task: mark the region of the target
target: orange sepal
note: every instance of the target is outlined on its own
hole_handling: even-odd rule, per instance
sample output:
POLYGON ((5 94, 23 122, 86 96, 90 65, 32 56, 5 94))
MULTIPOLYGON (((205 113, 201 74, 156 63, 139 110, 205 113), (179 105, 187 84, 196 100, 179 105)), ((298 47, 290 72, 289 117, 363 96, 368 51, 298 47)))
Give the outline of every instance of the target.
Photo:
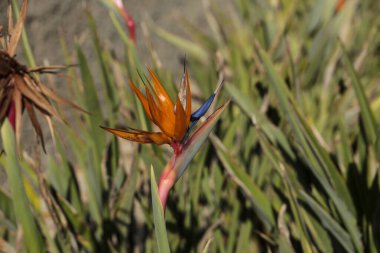
POLYGON ((177 141, 181 141, 185 134, 188 126, 186 123, 186 114, 182 105, 180 101, 179 96, 177 99, 175 113, 175 126, 174 137, 177 141))
POLYGON ((164 110, 164 109, 157 106, 151 94, 147 88, 146 89, 146 94, 150 111, 151 111, 152 117, 152 121, 168 136, 173 137, 174 131, 175 117, 173 112, 173 107, 168 110, 164 110))
POLYGON ((162 133, 158 132, 150 132, 137 130, 133 129, 132 131, 117 129, 109 128, 101 126, 104 130, 108 131, 113 134, 117 136, 128 140, 137 142, 142 143, 154 143, 159 145, 164 144, 170 143, 171 139, 169 137, 162 133))
POLYGON ((133 90, 138 97, 146 113, 149 118, 149 119, 153 121, 153 118, 149 108, 148 102, 145 96, 141 93, 139 89, 138 90, 132 81, 129 81, 131 89, 133 90))
POLYGON ((155 90, 155 91, 152 92, 156 92, 160 109, 163 110, 168 110, 173 109, 174 105, 173 101, 171 99, 167 93, 165 89, 160 82, 157 77, 149 67, 147 67, 147 68, 152 79, 155 90))

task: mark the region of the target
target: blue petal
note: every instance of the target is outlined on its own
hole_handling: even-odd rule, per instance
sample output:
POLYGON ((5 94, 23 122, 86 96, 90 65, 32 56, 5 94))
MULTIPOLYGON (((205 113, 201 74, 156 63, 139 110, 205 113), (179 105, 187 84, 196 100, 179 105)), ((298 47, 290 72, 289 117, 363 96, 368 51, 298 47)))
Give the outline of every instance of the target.
POLYGON ((215 93, 214 93, 205 101, 206 102, 199 107, 191 116, 191 122, 197 121, 207 112, 211 105, 214 99, 215 95, 215 93))

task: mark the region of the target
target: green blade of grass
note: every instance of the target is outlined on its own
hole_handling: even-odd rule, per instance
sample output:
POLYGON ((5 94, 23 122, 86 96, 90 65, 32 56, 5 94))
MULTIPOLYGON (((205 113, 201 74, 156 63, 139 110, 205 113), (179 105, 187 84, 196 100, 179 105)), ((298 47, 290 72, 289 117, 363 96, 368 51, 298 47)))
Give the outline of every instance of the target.
MULTIPOLYGON (((259 134, 259 140, 264 152, 269 158, 270 161, 277 170, 280 175, 282 180, 284 184, 285 194, 287 196, 293 216, 294 216, 295 224, 299 232, 300 241, 303 251, 308 253, 312 252, 312 247, 310 237, 307 232, 305 224, 304 217, 301 212, 299 204, 297 200, 297 195, 299 190, 296 188, 298 183, 293 181, 288 174, 288 168, 284 164, 277 151, 274 147, 269 144, 265 137, 259 134)), ((288 245, 283 241, 281 246, 286 248, 288 245)))
POLYGON ((13 202, 10 196, 7 195, 1 188, 0 190, 0 209, 3 214, 7 220, 11 221, 11 223, 15 224, 16 222, 16 220, 13 208, 13 202))
POLYGON ((252 232, 252 223, 250 222, 246 222, 241 225, 239 231, 239 235, 236 244, 236 251, 234 252, 247 252, 250 239, 250 236, 252 232))
POLYGON ((269 200, 266 196, 254 182, 250 176, 241 165, 237 163, 237 161, 232 159, 228 152, 226 148, 216 136, 210 136, 212 143, 214 146, 218 157, 223 165, 230 175, 232 175, 234 180, 243 190, 251 199, 255 210, 260 218, 267 226, 271 227, 275 226, 275 220, 272 211, 271 205, 269 200))
POLYGON ((163 208, 158 194, 158 190, 155 175, 153 168, 153 166, 151 166, 151 189, 152 201, 153 211, 154 221, 155 233, 158 246, 158 252, 161 253, 170 253, 169 243, 168 241, 165 221, 163 208))
POLYGON ((44 252, 43 242, 41 234, 35 221, 29 205, 24 186, 22 183, 21 167, 17 155, 15 140, 12 128, 7 119, 1 129, 1 134, 6 154, 5 161, 6 169, 12 196, 16 220, 22 227, 25 240, 26 249, 32 253, 37 253, 44 252))
POLYGON ((338 223, 332 218, 328 212, 324 210, 321 206, 306 193, 305 192, 301 192, 300 196, 302 200, 308 204, 311 209, 318 217, 323 226, 336 238, 343 247, 343 248, 349 252, 355 252, 355 249, 350 238, 350 235, 341 227, 339 223, 338 223))
POLYGON ((300 125, 303 127, 303 131, 316 157, 321 161, 323 166, 325 166, 328 173, 329 178, 331 178, 332 182, 332 186, 335 191, 339 197, 345 202, 349 211, 354 215, 356 215, 356 210, 353 203, 349 190, 345 181, 343 177, 339 172, 338 168, 335 165, 330 158, 328 153, 319 143, 305 119, 301 115, 299 111, 296 106, 293 106, 294 111, 297 115, 300 121, 300 125))
MULTIPOLYGON (((98 33, 97 28, 95 21, 93 17, 90 13, 87 13, 87 17, 90 29, 91 29, 92 40, 94 44, 95 49, 98 59, 100 70, 102 74, 104 87, 108 97, 108 101, 111 105, 109 109, 109 116, 112 116, 112 111, 116 109, 119 103, 119 98, 117 95, 117 90, 114 88, 115 84, 112 77, 111 72, 107 63, 108 63, 104 54, 102 50, 98 33)), ((109 120, 114 121, 110 117, 109 120)))
POLYGON ((255 107, 250 97, 246 95, 233 85, 226 85, 225 88, 230 95, 231 95, 233 100, 251 120, 254 125, 258 125, 266 134, 271 140, 274 144, 277 141, 284 149, 290 157, 294 158, 294 154, 290 147, 288 140, 286 138, 285 134, 281 131, 268 120, 261 114, 259 112, 255 107))
POLYGON ((315 218, 313 214, 309 213, 304 209, 302 207, 302 214, 304 218, 309 234, 310 232, 310 237, 313 241, 314 245, 319 248, 321 252, 333 252, 333 247, 331 241, 329 232, 325 229, 321 223, 320 223, 318 218, 315 218))
MULTIPOLYGON (((84 172, 88 190, 90 212, 99 225, 101 224, 102 218, 102 214, 105 210, 109 210, 107 206, 103 206, 102 192, 101 187, 99 176, 101 177, 101 175, 97 175, 96 171, 101 171, 100 164, 94 164, 94 158, 95 152, 92 150, 88 150, 87 159, 86 163, 83 164, 84 172)), ((100 229, 103 227, 99 227, 100 229)))
POLYGON ((343 61, 347 68, 348 68, 348 72, 351 78, 352 84, 357 98, 360 106, 360 112, 363 122, 363 126, 365 130, 366 135, 368 143, 374 144, 376 140, 376 133, 377 125, 373 113, 371 109, 367 98, 365 94, 363 86, 353 66, 351 61, 348 56, 344 46, 342 42, 340 44, 342 49, 343 55, 343 61))
MULTIPOLYGON (((60 169, 67 171, 63 173, 69 173, 69 178, 67 184, 67 192, 59 193, 64 196, 67 194, 70 196, 70 204, 80 213, 84 212, 83 202, 81 200, 81 194, 77 175, 72 167, 70 167, 69 160, 68 158, 62 142, 60 138, 56 138, 56 148, 59 154, 62 161, 67 161, 64 163, 62 163, 60 169)), ((83 144, 77 141, 79 140, 70 134, 73 131, 67 127, 65 133, 67 138, 72 141, 71 143, 71 147, 79 147, 83 145, 83 144)), ((76 150, 73 151, 77 156, 84 157, 84 155, 76 150)), ((59 177, 60 173, 56 172, 58 173, 57 178, 59 177)), ((50 183, 53 184, 53 182, 50 183)))
POLYGON ((99 157, 102 152, 98 149, 105 146, 105 135, 103 130, 99 126, 103 121, 103 116, 100 103, 98 97, 94 81, 91 73, 89 67, 88 62, 82 50, 79 45, 76 46, 77 54, 82 80, 84 92, 81 99, 84 105, 85 109, 91 113, 91 116, 86 116, 89 122, 90 128, 90 133, 92 138, 93 138, 97 148, 97 153, 99 157))
POLYGON ((338 174, 338 170, 333 163, 330 158, 320 145, 295 106, 291 106, 295 103, 291 99, 291 95, 284 82, 276 72, 273 64, 266 53, 257 45, 257 51, 268 73, 272 87, 280 101, 281 107, 288 120, 299 143, 300 147, 300 151, 304 154, 305 160, 309 165, 309 167, 315 176, 320 182, 325 190, 332 200, 342 218, 343 223, 345 224, 357 251, 362 253, 363 247, 360 241, 360 232, 357 227, 355 217, 353 213, 352 202, 346 185, 342 181, 342 177, 338 174))
POLYGON ((84 91, 83 102, 87 110, 93 114, 85 116, 89 127, 84 131, 82 131, 86 139, 87 148, 82 156, 77 158, 83 162, 83 164, 90 199, 89 204, 91 212, 94 216, 95 219, 100 225, 101 221, 102 213, 105 214, 108 210, 107 206, 103 209, 102 198, 102 192, 105 186, 103 180, 101 167, 102 157, 102 150, 106 147, 105 142, 105 133, 99 126, 103 121, 103 117, 101 107, 96 90, 95 84, 86 58, 83 53, 79 45, 76 46, 77 53, 84 91))
POLYGON ((154 31, 162 38, 176 46, 180 48, 186 52, 191 56, 203 63, 207 63, 208 59, 208 53, 201 47, 194 43, 175 35, 163 29, 156 26, 155 28, 154 26, 154 31))

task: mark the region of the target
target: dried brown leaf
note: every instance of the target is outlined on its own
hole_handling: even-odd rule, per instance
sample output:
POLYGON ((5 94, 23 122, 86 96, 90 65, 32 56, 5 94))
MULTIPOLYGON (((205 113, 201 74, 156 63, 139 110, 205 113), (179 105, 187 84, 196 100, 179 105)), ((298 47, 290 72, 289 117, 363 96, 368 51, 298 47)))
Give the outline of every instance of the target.
POLYGON ((8 46, 8 50, 7 50, 10 56, 12 57, 15 55, 18 43, 21 36, 24 24, 26 13, 27 4, 27 0, 23 0, 23 3, 21 9, 19 18, 12 32, 11 33, 11 37, 10 42, 8 46))
POLYGON ((53 91, 53 90, 46 86, 42 84, 40 84, 40 87, 43 94, 56 102, 62 104, 70 106, 78 110, 87 114, 91 114, 90 113, 74 103, 60 96, 53 91))
POLYGON ((10 1, 8 1, 7 13, 8 21, 8 33, 12 33, 13 31, 13 16, 12 9, 10 1))
POLYGON ((4 30, 3 25, 0 24, 0 45, 2 48, 6 48, 5 38, 4 34, 4 30))
POLYGON ((28 69, 28 72, 31 73, 35 72, 42 73, 47 73, 54 74, 62 70, 68 69, 71 65, 68 66, 64 65, 55 65, 53 66, 36 67, 34 68, 28 69))
POLYGON ((16 114, 15 119, 16 124, 15 128, 16 143, 17 147, 20 147, 21 132, 22 120, 22 97, 21 92, 17 89, 15 89, 13 93, 13 100, 15 104, 15 110, 16 114))
POLYGON ((63 121, 59 114, 58 113, 44 96, 32 89, 26 85, 26 81, 30 83, 32 81, 27 78, 21 78, 20 76, 16 75, 15 76, 15 80, 16 84, 15 87, 26 97, 42 111, 51 116, 53 116, 58 120, 62 122, 63 121))
POLYGON ((12 100, 13 94, 13 92, 6 92, 8 93, 4 93, 4 95, 0 97, 0 122, 4 121, 3 120, 7 115, 9 108, 9 106, 12 100))
POLYGON ((46 153, 45 145, 44 140, 43 133, 40 125, 36 116, 34 108, 30 101, 26 99, 24 99, 24 104, 27 111, 30 119, 39 139, 40 139, 44 152, 46 153))

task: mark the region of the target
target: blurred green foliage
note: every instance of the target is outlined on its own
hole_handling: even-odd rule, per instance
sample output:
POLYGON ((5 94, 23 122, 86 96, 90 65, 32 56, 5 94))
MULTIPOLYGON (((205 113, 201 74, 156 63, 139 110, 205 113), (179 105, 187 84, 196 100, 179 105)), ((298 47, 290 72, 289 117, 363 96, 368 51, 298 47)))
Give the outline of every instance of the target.
MULTIPOLYGON (((152 128, 135 96, 129 90, 127 79, 140 84, 138 72, 145 73, 136 49, 114 11, 110 11, 110 17, 126 48, 117 57, 103 47, 95 22, 88 12, 89 26, 99 69, 97 73, 91 73, 87 58, 78 44, 75 53, 67 51, 66 42, 62 40, 67 64, 78 63, 78 69, 69 69, 70 91, 77 102, 93 115, 74 114, 70 121, 74 127, 59 126, 54 133, 55 151, 42 156, 46 163, 40 163, 37 158, 21 158, 15 155, 14 141, 8 125, 3 123, 2 136, 6 154, 0 157, 0 163, 7 171, 10 189, 0 189, 0 250, 11 252, 23 251, 32 252, 166 252, 167 242, 172 252, 376 252, 380 242, 380 179, 379 174, 380 144, 378 118, 380 110, 379 84, 380 2, 368 0, 349 0, 337 11, 337 1, 261 1, 237 0, 224 6, 215 1, 204 0, 204 14, 209 26, 209 33, 185 20, 181 20, 183 29, 189 33, 189 39, 179 37, 151 24, 150 30, 187 53, 193 86, 198 85, 198 98, 205 99, 214 89, 220 76, 225 79, 223 98, 232 98, 233 103, 226 111, 211 137, 170 194, 166 212, 166 230, 163 221, 162 210, 158 209, 154 175, 158 175, 170 156, 170 151, 162 147, 132 144, 106 134, 98 126, 102 124, 121 127, 129 126, 148 130, 152 128), (101 89, 95 86, 94 78, 101 79, 101 89), (151 164, 155 170, 151 177, 151 164)), ((156 71, 172 96, 178 88, 169 74, 156 63, 156 71)))

